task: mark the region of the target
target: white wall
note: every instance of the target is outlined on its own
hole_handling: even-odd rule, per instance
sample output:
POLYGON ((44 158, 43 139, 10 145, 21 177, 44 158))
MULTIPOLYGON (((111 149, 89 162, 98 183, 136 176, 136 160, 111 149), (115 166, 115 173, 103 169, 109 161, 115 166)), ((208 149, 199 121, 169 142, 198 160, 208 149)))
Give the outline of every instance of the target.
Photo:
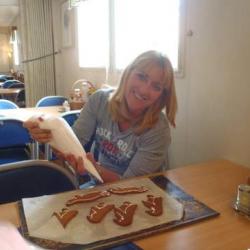
POLYGON ((250 1, 246 0, 190 0, 188 3, 188 19, 187 30, 191 29, 195 35, 187 38, 187 42, 186 79, 184 85, 178 82, 178 93, 183 93, 182 87, 186 84, 186 96, 182 96, 186 101, 182 107, 187 114, 185 122, 184 142, 186 146, 181 152, 175 142, 180 138, 180 131, 176 130, 172 151, 175 161, 172 165, 179 165, 183 163, 190 163, 219 158, 226 158, 244 165, 250 166, 250 85, 250 77, 249 73, 250 65, 250 31, 249 27, 250 19, 250 1), (179 162, 177 157, 180 155, 185 155, 185 162, 179 162))
MULTIPOLYGON (((194 35, 185 39, 185 74, 183 78, 176 80, 176 85, 179 104, 179 109, 177 119, 177 128, 172 130, 172 143, 170 149, 170 161, 171 167, 175 167, 220 158, 225 158, 250 167, 250 77, 249 73, 250 65, 250 31, 249 27, 250 21, 250 0, 187 0, 187 18, 186 31, 192 30, 194 35)), ((76 79, 85 78, 94 82, 101 82, 105 72, 88 71, 79 69, 77 54, 77 42, 73 48, 62 49, 60 43, 60 28, 57 21, 55 27, 58 33, 56 39, 57 48, 62 50, 61 54, 57 56, 57 83, 60 94, 68 94, 72 84, 76 79)))

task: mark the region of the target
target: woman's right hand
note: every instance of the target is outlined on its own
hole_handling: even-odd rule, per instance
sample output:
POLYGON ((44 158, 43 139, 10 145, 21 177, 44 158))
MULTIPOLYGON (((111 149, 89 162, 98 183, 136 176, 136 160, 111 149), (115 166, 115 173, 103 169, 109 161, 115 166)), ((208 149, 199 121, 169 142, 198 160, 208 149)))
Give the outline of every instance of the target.
POLYGON ((36 122, 31 121, 27 121, 23 123, 23 127, 24 127, 28 130, 31 135, 32 138, 40 143, 47 143, 51 140, 52 136, 52 134, 50 130, 46 129, 42 129, 40 128, 38 123, 36 122))

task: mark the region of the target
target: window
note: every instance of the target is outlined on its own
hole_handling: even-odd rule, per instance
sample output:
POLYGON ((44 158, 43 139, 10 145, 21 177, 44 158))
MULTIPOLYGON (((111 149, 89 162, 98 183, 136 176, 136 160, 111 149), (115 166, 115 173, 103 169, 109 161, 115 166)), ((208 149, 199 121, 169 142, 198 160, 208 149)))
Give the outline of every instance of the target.
POLYGON ((181 0, 91 0, 82 2, 78 9, 78 32, 79 54, 79 63, 80 67, 91 68, 97 68, 108 67, 114 69, 122 69, 140 53, 151 49, 158 50, 168 55, 176 71, 180 71, 180 50, 181 16, 181 0))
POLYGON ((10 40, 10 42, 12 45, 13 54, 14 60, 14 65, 18 65, 20 64, 19 60, 19 56, 18 41, 17 31, 15 28, 12 32, 10 40))
POLYGON ((78 9, 78 31, 79 57, 79 63, 80 67, 95 68, 99 68, 106 67, 107 63, 108 53, 109 48, 108 45, 108 37, 109 33, 108 24, 108 14, 109 16, 108 1, 106 0, 89 0, 82 3, 78 9))

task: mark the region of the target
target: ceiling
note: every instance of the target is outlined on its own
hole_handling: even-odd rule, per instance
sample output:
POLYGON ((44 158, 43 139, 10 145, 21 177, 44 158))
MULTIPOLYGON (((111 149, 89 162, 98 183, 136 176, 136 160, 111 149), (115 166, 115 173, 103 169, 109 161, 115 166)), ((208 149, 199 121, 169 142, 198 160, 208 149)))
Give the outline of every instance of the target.
POLYGON ((18 0, 0 0, 0 27, 6 26, 10 26, 14 23, 13 22, 18 14, 19 10, 19 7, 18 0))

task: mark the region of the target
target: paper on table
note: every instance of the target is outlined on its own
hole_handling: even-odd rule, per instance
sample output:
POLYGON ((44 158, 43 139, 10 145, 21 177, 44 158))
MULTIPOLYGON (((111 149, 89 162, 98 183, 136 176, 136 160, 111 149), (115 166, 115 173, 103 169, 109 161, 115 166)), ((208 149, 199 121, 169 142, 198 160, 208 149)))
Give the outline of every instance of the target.
POLYGON ((72 154, 78 157, 82 157, 84 162, 84 166, 89 173, 90 173, 100 181, 103 182, 101 177, 93 165, 86 157, 86 152, 71 128, 68 124, 63 118, 46 114, 44 115, 35 115, 28 119, 28 121, 35 121, 39 123, 39 127, 43 129, 47 129, 51 130, 52 134, 52 138, 49 144, 56 149, 65 154, 72 154))
POLYGON ((147 178, 135 180, 127 180, 120 183, 107 185, 87 190, 80 190, 54 195, 24 199, 22 201, 28 229, 29 235, 40 238, 53 240, 59 242, 81 244, 89 244, 100 240, 104 240, 142 230, 173 221, 182 219, 183 213, 183 205, 168 195, 162 190, 147 178), (90 193, 99 190, 103 190, 112 187, 128 187, 133 186, 138 187, 143 186, 149 189, 147 192, 138 194, 123 195, 119 195, 112 194, 111 196, 97 200, 92 202, 79 204, 71 206, 68 208, 78 210, 78 214, 64 229, 52 213, 56 211, 60 211, 65 205, 66 201, 76 194, 90 193), (113 204, 118 207, 125 201, 129 201, 138 205, 134 215, 133 222, 130 226, 123 227, 118 225, 113 222, 114 216, 113 211, 107 214, 103 221, 97 224, 93 224, 88 221, 86 217, 89 213, 91 207, 101 202, 105 202, 105 204, 113 204), (151 216, 146 213, 147 208, 140 202, 147 199, 147 194, 152 194, 155 196, 161 196, 163 199, 163 215, 156 217, 151 216))

